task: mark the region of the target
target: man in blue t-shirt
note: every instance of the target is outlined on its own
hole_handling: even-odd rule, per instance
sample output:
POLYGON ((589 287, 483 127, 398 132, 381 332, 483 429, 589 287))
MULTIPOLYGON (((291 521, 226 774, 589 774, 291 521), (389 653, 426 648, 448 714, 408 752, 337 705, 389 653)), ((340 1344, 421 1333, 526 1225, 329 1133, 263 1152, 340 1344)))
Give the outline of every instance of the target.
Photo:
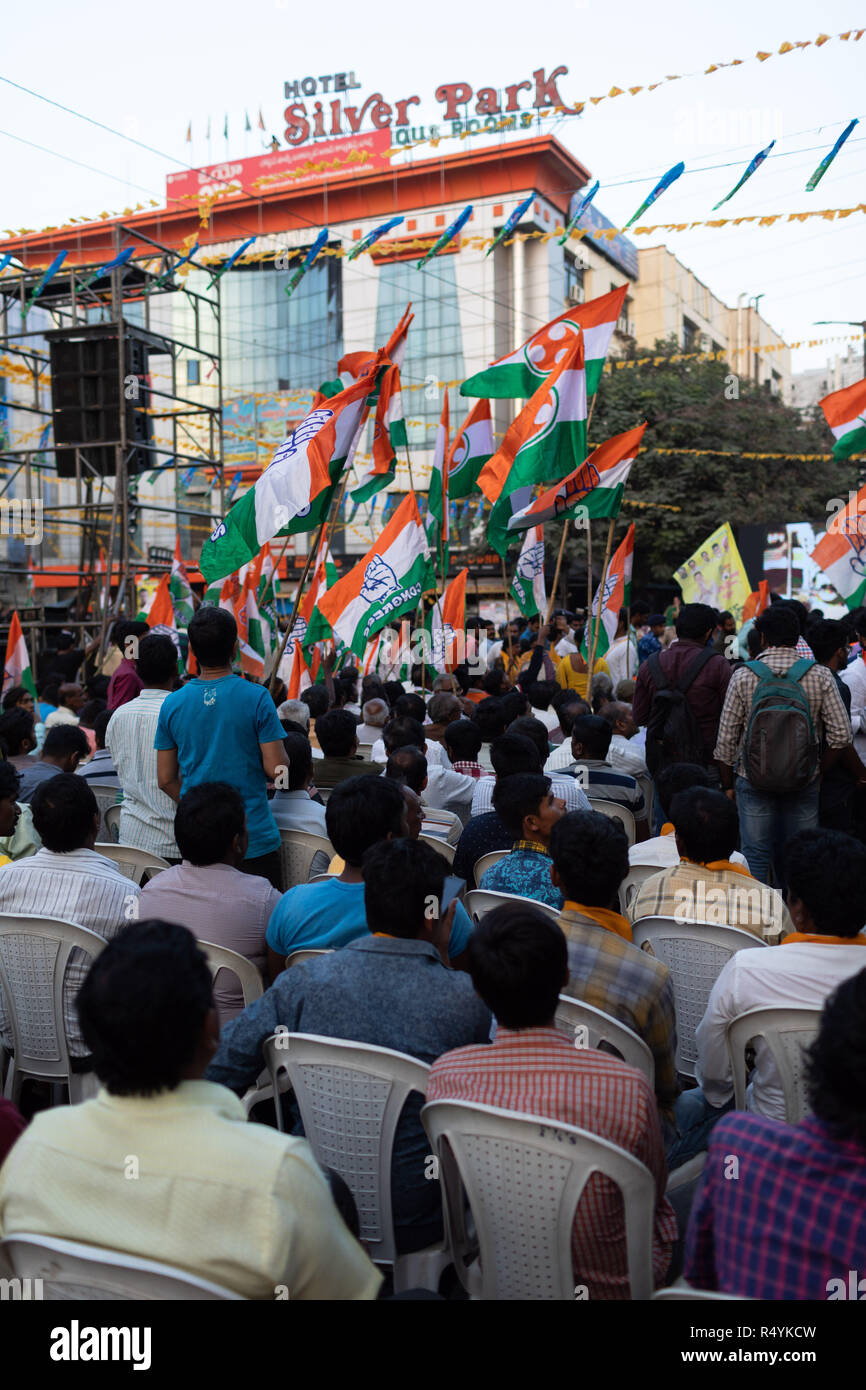
POLYGON ((201 674, 165 699, 160 710, 154 746, 157 751, 157 776, 159 787, 177 803, 184 791, 201 783, 219 781, 236 787, 243 799, 250 845, 240 869, 266 878, 280 889, 280 833, 269 807, 266 784, 287 767, 282 728, 271 694, 264 688, 232 673, 232 661, 237 645, 237 627, 231 612, 206 604, 198 609, 188 627, 189 642, 201 674))
MULTIPOLYGON (((285 894, 271 916, 266 934, 271 978, 283 967, 285 956, 296 950, 337 949, 377 928, 367 920, 362 863, 367 850, 378 842, 409 836, 405 799, 399 785, 386 778, 363 775, 344 781, 332 791, 324 811, 329 840, 346 865, 341 873, 326 881, 296 885, 285 894)), ((459 965, 471 932, 471 922, 465 908, 458 901, 448 943, 448 954, 452 966, 459 965)))

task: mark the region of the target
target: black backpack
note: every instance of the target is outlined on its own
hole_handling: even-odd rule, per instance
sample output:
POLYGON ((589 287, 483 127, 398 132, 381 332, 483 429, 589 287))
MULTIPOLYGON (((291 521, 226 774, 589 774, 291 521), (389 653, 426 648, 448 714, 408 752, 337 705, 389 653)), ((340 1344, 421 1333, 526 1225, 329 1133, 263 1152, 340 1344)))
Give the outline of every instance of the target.
POLYGON ((653 777, 664 767, 677 762, 685 762, 707 765, 708 751, 698 723, 685 697, 688 690, 702 669, 717 653, 706 647, 692 662, 675 686, 670 685, 664 674, 658 653, 653 654, 647 661, 654 688, 647 724, 646 743, 646 764, 653 777))

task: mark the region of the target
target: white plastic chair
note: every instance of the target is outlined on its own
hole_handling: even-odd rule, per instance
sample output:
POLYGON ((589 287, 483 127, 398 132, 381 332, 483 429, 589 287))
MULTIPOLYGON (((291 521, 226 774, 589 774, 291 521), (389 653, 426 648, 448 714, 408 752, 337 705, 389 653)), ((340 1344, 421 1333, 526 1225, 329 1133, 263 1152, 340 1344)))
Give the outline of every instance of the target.
POLYGON ((284 892, 297 885, 308 882, 311 866, 317 852, 321 851, 327 854, 329 863, 336 851, 326 837, 310 832, 281 828, 280 863, 282 883, 284 892))
POLYGON ((439 853, 447 861, 449 865, 453 864, 455 853, 455 847, 449 844, 444 840, 433 835, 422 832, 418 837, 420 841, 429 845, 439 853))
POLYGON ((302 949, 289 953, 285 959, 285 963, 286 969, 305 963, 307 961, 322 955, 332 953, 332 948, 325 949, 302 949))
POLYGON ((257 967, 244 956, 228 948, 199 939, 198 944, 207 957, 215 986, 220 971, 224 969, 235 976, 242 989, 244 1009, 264 993, 264 986, 261 974, 257 967))
POLYGON ((649 1048, 642 1038, 620 1021, 601 1010, 565 994, 560 994, 555 1016, 556 1026, 574 1040, 576 1046, 598 1048, 604 1042, 614 1049, 625 1062, 641 1071, 653 1088, 655 1081, 654 1058, 649 1048))
POLYGON ((671 917, 651 916, 638 919, 632 926, 633 943, 640 947, 646 940, 651 944, 654 955, 669 967, 672 979, 677 1033, 676 1067, 680 1074, 693 1078, 696 1074, 697 1052, 695 1032, 704 1015, 712 988, 722 969, 731 956, 741 949, 766 948, 764 940, 744 930, 728 926, 682 923, 671 917))
POLYGON ((695 1288, 681 1279, 669 1287, 658 1290, 652 1295, 652 1301, 755 1301, 742 1296, 695 1288))
POLYGON ((629 808, 615 801, 593 796, 588 796, 592 810, 606 815, 610 818, 618 820, 622 823, 627 835, 629 846, 633 846, 636 841, 636 828, 635 817, 629 808))
POLYGON ((244 1301, 240 1294, 175 1267, 112 1250, 58 1238, 16 1232, 0 1242, 0 1253, 5 1256, 16 1278, 41 1281, 41 1296, 45 1301, 96 1300, 120 1301, 127 1300, 221 1300, 244 1301))
POLYGON ((486 871, 501 859, 510 853, 510 849, 503 849, 489 852, 481 856, 474 864, 473 873, 474 879, 476 884, 480 883, 481 878, 486 871))
POLYGON ((101 854, 115 863, 122 874, 140 886, 147 875, 148 879, 171 866, 166 860, 146 850, 118 843, 112 842, 97 842, 94 846, 95 852, 101 854))
POLYGON ((813 1041, 819 1030, 822 1009, 802 1007, 770 1007, 752 1009, 738 1016, 728 1024, 727 1041, 733 1076, 736 1109, 745 1109, 747 1084, 745 1049, 750 1042, 760 1039, 773 1058, 781 1081, 785 1102, 785 1120, 790 1123, 798 1123, 809 1111, 809 1102, 806 1085, 804 1048, 813 1041))
POLYGON ((581 1270, 573 1267, 572 1240, 575 1213, 583 1191, 593 1174, 604 1174, 620 1188, 623 1197, 629 1280, 632 1300, 648 1300, 653 1290, 652 1249, 656 1183, 648 1168, 626 1151, 588 1131, 544 1117, 511 1112, 484 1105, 442 1100, 425 1105, 421 1117, 437 1157, 452 1261, 470 1298, 488 1300, 573 1300, 575 1284, 581 1282, 581 1270), (465 1189, 477 1232, 478 1258, 466 1264, 474 1249, 467 1237, 460 1183, 465 1189), (456 1164, 460 1182, 455 1183, 452 1164, 456 1164))
POLYGON ((93 792, 96 798, 100 816, 100 839, 110 839, 111 837, 106 818, 106 812, 113 806, 118 805, 122 797, 122 791, 118 784, 109 782, 102 782, 96 779, 87 779, 87 784, 93 792))
POLYGON ((9 1061, 3 1095, 17 1103, 24 1077, 68 1085, 70 1104, 96 1093, 94 1074, 72 1072, 63 1014, 64 979, 70 963, 84 972, 107 943, 97 933, 66 921, 39 916, 15 917, 0 915, 0 985, 14 1054, 9 1061))
POLYGON ((629 904, 644 883, 651 877, 664 871, 664 866, 658 865, 638 865, 632 865, 627 875, 620 885, 618 892, 619 896, 620 912, 626 916, 629 904))
POLYGON ((107 837, 110 842, 119 843, 120 835, 120 828, 121 805, 115 804, 109 806, 105 811, 103 815, 103 822, 107 833, 107 837))
MULTIPOLYGON (((440 1244, 408 1255, 397 1255, 391 1206, 391 1164, 395 1131, 407 1098, 413 1091, 425 1095, 430 1066, 395 1050, 315 1035, 276 1032, 264 1044, 264 1056, 276 1097, 282 1076, 287 1076, 295 1095, 307 1139, 319 1164, 335 1170, 349 1186, 358 1210, 362 1242, 375 1262, 392 1266, 395 1293, 415 1286, 437 1290, 439 1278, 448 1262, 447 1248, 440 1244)), ((277 1127, 282 1127, 281 1113, 277 1105, 277 1127)))
POLYGON ((488 912, 505 903, 514 903, 529 904, 542 910, 555 920, 559 918, 558 910, 543 902, 518 895, 490 890, 476 889, 467 892, 463 903, 473 922, 477 922, 488 912))

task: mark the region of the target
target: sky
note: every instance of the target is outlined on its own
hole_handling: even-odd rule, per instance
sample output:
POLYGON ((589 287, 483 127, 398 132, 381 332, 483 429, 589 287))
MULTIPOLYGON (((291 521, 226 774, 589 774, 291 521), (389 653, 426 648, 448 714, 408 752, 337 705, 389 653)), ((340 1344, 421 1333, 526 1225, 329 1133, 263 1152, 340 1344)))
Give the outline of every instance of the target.
MULTIPOLYGON (((283 81, 351 69, 360 83, 359 97, 381 90, 387 102, 416 93, 423 99, 412 115, 420 124, 442 116, 433 93, 444 82, 501 87, 563 64, 569 69, 559 88, 567 102, 681 74, 654 92, 608 100, 557 123, 554 133, 602 183, 595 203, 616 225, 623 225, 667 168, 684 159, 687 172, 640 221, 650 223, 866 205, 866 123, 857 127, 816 191, 805 192, 807 179, 850 119, 865 116, 866 41, 837 41, 757 62, 755 52, 866 26, 866 0, 824 0, 820 8, 800 0, 729 0, 713 7, 705 1, 549 0, 540 11, 521 0, 419 6, 332 0, 326 11, 287 0, 262 0, 253 13, 221 0, 202 8, 157 0, 133 14, 101 0, 76 6, 73 38, 68 5, 49 0, 16 11, 15 42, 0 58, 0 76, 71 109, 67 112, 0 80, 0 228, 40 227, 165 196, 165 175, 187 166, 262 153, 262 132, 243 133, 244 112, 263 112, 267 131, 285 144, 283 81), (755 153, 775 138, 773 154, 739 195, 714 215, 712 206, 731 189, 755 153), (155 154, 76 117, 76 111, 160 152, 155 154), (703 75, 708 65, 744 59, 741 67, 703 75), (203 136, 209 116, 214 134, 209 147, 203 136), (221 138, 226 113, 231 139, 221 138), (194 142, 183 139, 191 120, 194 142)), ((866 319, 866 215, 856 212, 844 220, 694 230, 637 240, 638 246, 663 242, 724 301, 761 294, 761 313, 787 341, 845 333, 845 327, 815 328, 816 319, 866 319)), ((819 366, 844 344, 828 344, 795 352, 793 370, 819 366)))

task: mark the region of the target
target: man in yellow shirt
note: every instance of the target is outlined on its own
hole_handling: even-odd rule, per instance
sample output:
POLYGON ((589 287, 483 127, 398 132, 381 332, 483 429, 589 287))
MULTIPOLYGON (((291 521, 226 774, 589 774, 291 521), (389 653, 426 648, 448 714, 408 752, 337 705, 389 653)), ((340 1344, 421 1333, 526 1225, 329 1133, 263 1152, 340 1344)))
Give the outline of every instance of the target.
POLYGON ((247 1121, 242 1102, 227 1088, 201 1079, 218 1046, 219 1030, 208 963, 188 929, 153 919, 127 927, 96 959, 77 997, 81 1028, 103 1087, 93 1100, 40 1112, 14 1146, 0 1173, 0 1236, 29 1232, 80 1242, 175 1266, 251 1299, 330 1300, 375 1299, 383 1280, 342 1220, 307 1142, 247 1121))

